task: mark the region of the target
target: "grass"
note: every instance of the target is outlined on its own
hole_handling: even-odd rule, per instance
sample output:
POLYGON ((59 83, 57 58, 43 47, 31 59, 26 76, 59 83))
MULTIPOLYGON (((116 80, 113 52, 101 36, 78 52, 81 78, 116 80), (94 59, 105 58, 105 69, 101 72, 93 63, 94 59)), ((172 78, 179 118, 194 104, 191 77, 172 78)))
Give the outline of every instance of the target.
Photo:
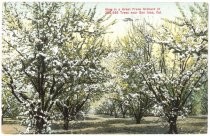
MULTIPOLYGON (((142 124, 135 124, 135 120, 133 120, 130 118, 116 118, 108 116, 102 115, 88 115, 84 121, 71 121, 70 124, 69 130, 63 130, 62 128, 63 124, 62 121, 53 121, 52 130, 54 131, 51 133, 62 134, 163 134, 167 133, 168 129, 167 122, 162 121, 160 118, 156 117, 144 117, 141 123, 142 124)), ((178 118, 178 127, 179 133, 185 134, 189 134, 207 133, 207 116, 197 116, 193 117, 189 117, 184 119, 178 118)), ((24 131, 24 127, 17 124, 17 121, 6 119, 5 124, 2 125, 2 132, 5 133, 14 134, 19 132, 17 131, 24 131)))

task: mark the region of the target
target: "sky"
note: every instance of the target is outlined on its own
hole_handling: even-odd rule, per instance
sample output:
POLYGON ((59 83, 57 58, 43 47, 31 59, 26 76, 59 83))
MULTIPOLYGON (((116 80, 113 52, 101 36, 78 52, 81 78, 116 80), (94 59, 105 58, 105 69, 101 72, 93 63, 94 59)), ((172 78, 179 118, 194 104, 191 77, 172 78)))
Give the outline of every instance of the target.
MULTIPOLYGON (((131 21, 124 21, 125 18, 130 18, 134 20, 132 21, 140 21, 143 19, 144 19, 148 22, 154 25, 157 25, 161 23, 163 21, 160 19, 165 18, 167 18, 172 20, 176 17, 179 16, 179 12, 175 2, 128 2, 119 3, 119 2, 92 2, 88 3, 85 3, 85 8, 92 8, 96 5, 97 7, 96 12, 96 16, 102 16, 105 14, 105 10, 106 8, 114 10, 112 9, 116 8, 117 10, 120 9, 117 14, 112 14, 111 20, 112 19, 116 19, 116 24, 111 27, 110 26, 110 31, 114 33, 111 36, 113 40, 117 40, 115 38, 124 36, 126 33, 129 27, 129 23, 130 25, 131 21), (145 14, 131 14, 131 12, 128 13, 130 14, 123 14, 119 11, 122 11, 122 8, 126 8, 132 10, 132 8, 139 8, 143 9, 144 8, 155 8, 155 9, 159 8, 161 12, 162 13, 156 14, 147 14, 145 11, 145 14)), ((184 2, 179 4, 183 7, 183 9, 187 11, 189 6, 194 4, 192 3, 194 2, 184 2)))
MULTIPOLYGON (((96 16, 100 17, 104 15, 105 13, 105 9, 112 9, 112 11, 115 7, 117 10, 119 9, 122 11, 123 8, 130 9, 129 13, 134 8, 142 9, 145 8, 154 8, 156 9, 159 8, 161 13, 158 14, 147 14, 145 10, 145 14, 130 14, 132 13, 126 14, 122 14, 119 10, 117 14, 112 14, 110 21, 115 19, 116 20, 116 24, 111 27, 110 28, 109 32, 113 32, 114 33, 109 36, 111 36, 113 41, 117 40, 116 39, 116 38, 121 37, 125 35, 128 29, 131 22, 131 21, 124 21, 125 18, 129 18, 133 19, 133 21, 140 21, 144 19, 151 24, 156 25, 160 24, 162 22, 161 18, 167 18, 173 20, 175 16, 179 16, 179 12, 178 10, 175 2, 85 2, 84 9, 86 10, 93 9, 95 5, 97 6, 96 11, 96 16)), ((186 10, 191 5, 193 5, 193 2, 181 2, 180 5, 186 10)), ((157 11, 155 9, 154 13, 157 11)), ((139 11, 140 10, 136 11, 139 12, 139 11)))

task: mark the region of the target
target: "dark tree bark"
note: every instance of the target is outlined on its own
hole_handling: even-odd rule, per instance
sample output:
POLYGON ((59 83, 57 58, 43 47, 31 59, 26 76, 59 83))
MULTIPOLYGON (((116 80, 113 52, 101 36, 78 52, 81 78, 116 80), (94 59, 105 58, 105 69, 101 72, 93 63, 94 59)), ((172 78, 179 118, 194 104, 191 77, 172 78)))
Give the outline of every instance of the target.
POLYGON ((35 121, 36 119, 35 128, 35 132, 36 134, 40 134, 44 133, 43 129, 44 131, 44 124, 47 124, 47 122, 45 122, 44 118, 50 119, 48 118, 47 117, 45 114, 44 115, 42 111, 41 113, 41 105, 39 105, 39 109, 38 107, 37 111, 31 112, 32 116, 34 113, 35 121))
POLYGON ((141 121, 138 117, 136 120, 136 124, 140 124, 141 122, 141 121))
POLYGON ((43 127, 44 123, 44 119, 38 116, 36 118, 36 132, 34 133, 38 134, 42 134, 43 127))
POLYGON ((125 107, 124 108, 122 104, 120 104, 120 108, 121 112, 123 118, 125 118, 126 112, 127 114, 127 109, 125 107))
POLYGON ((67 107, 63 107, 63 116, 64 116, 63 120, 64 122, 63 129, 68 130, 69 126, 69 112, 67 107))
POLYGON ((127 111, 123 112, 122 111, 122 116, 124 119, 127 111))
POLYGON ((111 109, 109 113, 110 116, 113 116, 113 110, 111 109))
POLYGON ((56 103, 56 104, 59 109, 61 112, 63 116, 63 128, 64 130, 68 130, 69 126, 69 115, 70 113, 68 107, 67 107, 63 105, 59 102, 56 103))
POLYGON ((118 118, 118 114, 116 110, 114 113, 115 118, 118 118))
POLYGON ((178 112, 179 101, 177 100, 172 100, 171 103, 172 103, 171 112, 172 113, 168 114, 168 117, 169 129, 168 133, 171 134, 178 134, 177 128, 177 124, 178 112))
POLYGON ((168 121, 169 123, 169 129, 168 133, 171 134, 178 134, 177 127, 177 116, 172 116, 174 117, 170 117, 168 121))
POLYGON ((141 115, 135 115, 136 124, 140 124, 141 122, 141 120, 143 116, 141 115))
POLYGON ((1 116, 2 126, 4 124, 3 115, 1 116))
POLYGON ((88 99, 90 95, 89 93, 86 97, 86 99, 80 103, 78 103, 75 105, 71 105, 71 103, 69 99, 68 98, 65 102, 65 105, 64 105, 59 102, 56 103, 57 106, 62 113, 63 117, 63 128, 64 130, 68 130, 69 128, 69 121, 71 120, 75 120, 76 118, 77 113, 80 111, 81 111, 82 108, 88 99))

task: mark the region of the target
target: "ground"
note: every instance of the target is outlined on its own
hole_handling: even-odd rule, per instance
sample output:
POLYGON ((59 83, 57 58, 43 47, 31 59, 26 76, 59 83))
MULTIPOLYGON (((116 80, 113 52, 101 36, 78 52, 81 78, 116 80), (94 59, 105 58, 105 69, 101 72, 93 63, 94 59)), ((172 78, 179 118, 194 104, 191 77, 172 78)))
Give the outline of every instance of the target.
MULTIPOLYGON (((53 121, 52 130, 54 131, 51 133, 68 134, 118 134, 122 133, 123 134, 162 134, 167 133, 168 128, 167 123, 160 118, 156 117, 144 117, 141 123, 142 124, 135 124, 135 120, 131 118, 116 118, 104 115, 87 115, 84 121, 72 121, 70 124, 70 128, 68 131, 62 129, 62 121, 53 121)), ((178 125, 179 133, 197 133, 195 134, 202 133, 207 133, 207 116, 191 116, 193 117, 183 118, 179 117, 178 121, 178 125)), ((14 120, 6 118, 8 119, 4 119, 4 123, 2 126, 2 132, 8 134, 13 134, 23 132, 25 128, 24 127, 19 125, 17 120, 14 120)))

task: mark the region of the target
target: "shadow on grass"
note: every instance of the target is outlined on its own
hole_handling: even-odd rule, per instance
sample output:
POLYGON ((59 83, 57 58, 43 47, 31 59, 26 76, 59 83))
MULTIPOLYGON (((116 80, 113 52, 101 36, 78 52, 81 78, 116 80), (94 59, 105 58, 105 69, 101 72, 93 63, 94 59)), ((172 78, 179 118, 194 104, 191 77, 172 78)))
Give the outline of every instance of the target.
MULTIPOLYGON (((108 124, 118 124, 116 123, 128 125, 133 124, 131 125, 136 124, 136 121, 135 120, 126 118, 127 119, 122 119, 118 118, 118 119, 111 120, 107 120, 105 121, 107 125, 108 124)), ((152 120, 154 121, 150 120, 146 120, 142 119, 140 124, 147 124, 158 123, 158 120, 152 120)))
POLYGON ((58 134, 163 134, 167 132, 167 128, 162 128, 158 126, 149 126, 145 127, 140 127, 142 128, 136 127, 105 127, 101 128, 99 127, 88 129, 79 129, 75 130, 73 129, 65 131, 57 132, 55 133, 58 134))
POLYGON ((189 119, 208 119, 207 115, 202 115, 204 116, 191 116, 187 118, 189 119))
POLYGON ((85 117, 85 120, 98 120, 98 118, 89 117, 85 117))
MULTIPOLYGON (((69 128, 72 130, 58 132, 58 133, 62 133, 85 134, 102 134, 121 133, 130 134, 143 133, 147 134, 161 133, 165 133, 165 132, 167 129, 160 126, 155 126, 155 124, 153 123, 159 122, 156 120, 142 120, 141 124, 137 124, 134 122, 136 121, 129 118, 108 118, 105 120, 100 120, 96 122, 93 121, 89 122, 82 121, 76 122, 70 122, 69 124, 69 128), (150 125, 153 124, 154 124, 154 125, 150 125)), ((52 128, 53 130, 57 130, 62 129, 63 123, 58 124, 58 123, 54 124, 53 123, 52 128)))
MULTIPOLYGON (((64 126, 62 122, 58 123, 58 122, 52 125, 52 129, 55 130, 55 133, 60 134, 117 134, 166 134, 168 130, 169 129, 167 125, 163 126, 160 122, 159 118, 153 117, 146 117, 142 119, 141 124, 136 124, 134 119, 128 118, 116 118, 105 115, 103 116, 98 116, 85 118, 87 119, 83 121, 71 121, 69 124, 69 130, 63 130, 62 126, 64 126)), ((178 120, 178 127, 179 133, 183 134, 186 133, 206 133, 207 131, 207 117, 190 117, 183 120, 178 120)))
POLYGON ((106 125, 107 124, 123 124, 127 125, 131 124, 135 124, 135 120, 122 119, 116 118, 113 120, 106 120, 104 121, 106 125))
MULTIPOLYGON (((94 120, 90 122, 87 120, 88 121, 87 123, 85 119, 85 121, 70 121, 69 124, 69 128, 74 129, 81 129, 95 127, 105 127, 109 126, 113 124, 124 124, 126 125, 135 124, 135 121, 130 119, 130 120, 128 119, 114 118, 110 118, 106 120, 104 120, 94 121, 94 120)), ((63 123, 55 123, 52 125, 52 129, 62 129, 63 123)))
MULTIPOLYGON (((207 126, 207 122, 190 122, 192 123, 187 123, 186 125, 190 126, 207 126)), ((184 122, 183 125, 184 125, 186 124, 184 122)))
MULTIPOLYGON (((116 118, 105 115, 106 116, 95 115, 91 115, 83 121, 73 121, 69 122, 69 130, 63 130, 63 123, 61 120, 53 121, 52 128, 54 134, 166 134, 169 128, 167 122, 163 121, 162 123, 159 118, 155 117, 145 117, 141 122, 141 124, 136 124, 134 119, 128 118, 116 118)), ((177 123, 179 133, 184 134, 196 134, 200 133, 205 134, 207 133, 207 116, 198 116, 194 117, 190 117, 183 119, 178 119, 177 123)), ((8 118, 4 118, 4 132, 13 133, 18 133, 16 129, 13 129, 14 125, 17 128, 23 128, 17 124, 20 120, 8 118)))
MULTIPOLYGON (((108 123, 101 121, 103 122, 85 122, 81 121, 79 122, 69 122, 69 128, 74 129, 81 129, 93 127, 105 127, 110 124, 106 124, 108 123)), ((59 123, 55 123, 53 124, 52 125, 52 129, 54 130, 59 129, 63 129, 63 123, 57 124, 59 123)))
POLYGON ((182 123, 181 123, 177 126, 181 129, 180 132, 186 134, 188 133, 189 134, 207 133, 207 127, 208 129, 207 124, 207 122, 190 122, 186 123, 184 122, 182 123))
MULTIPOLYGON (((115 127, 108 126, 101 128, 102 127, 97 127, 89 129, 85 129, 73 130, 70 132, 73 134, 117 134, 115 133, 120 134, 140 134, 138 133, 147 134, 161 134, 166 133, 167 129, 168 128, 163 128, 159 126, 147 126, 139 128, 141 127, 138 126, 129 127, 131 126, 118 127, 115 127)), ((64 132, 67 134, 69 131, 64 132)))

